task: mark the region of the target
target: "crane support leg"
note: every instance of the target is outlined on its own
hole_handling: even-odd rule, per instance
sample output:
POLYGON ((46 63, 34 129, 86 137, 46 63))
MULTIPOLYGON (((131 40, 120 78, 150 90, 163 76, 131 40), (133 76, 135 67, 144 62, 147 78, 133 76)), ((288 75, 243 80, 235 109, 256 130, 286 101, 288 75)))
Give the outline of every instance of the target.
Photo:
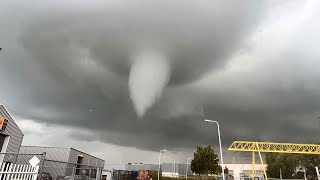
POLYGON ((257 142, 256 141, 256 145, 259 155, 260 159, 264 172, 264 173, 266 180, 268 180, 268 179, 265 167, 263 161, 261 154, 260 149, 257 142))
POLYGON ((255 154, 254 153, 256 152, 252 151, 252 180, 254 180, 255 174, 254 165, 255 167, 255 154))

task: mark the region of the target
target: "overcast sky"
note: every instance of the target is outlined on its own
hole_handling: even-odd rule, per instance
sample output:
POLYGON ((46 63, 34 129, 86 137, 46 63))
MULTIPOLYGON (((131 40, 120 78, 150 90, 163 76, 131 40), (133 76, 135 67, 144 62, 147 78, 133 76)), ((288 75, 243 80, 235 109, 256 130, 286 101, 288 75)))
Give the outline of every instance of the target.
POLYGON ((222 140, 226 161, 230 162, 233 153, 226 151, 227 147, 235 140, 269 141, 282 142, 311 143, 319 139, 320 117, 320 34, 320 4, 317 0, 263 1, 162 1, 130 0, 86 1, 38 0, 28 1, 4 0, 0 6, 0 59, 0 103, 6 105, 25 134, 23 145, 63 146, 74 147, 105 159, 106 164, 134 162, 157 162, 158 151, 165 147, 169 151, 164 157, 164 161, 186 161, 198 145, 212 145, 218 151, 217 126, 203 122, 205 118, 220 121, 222 140))

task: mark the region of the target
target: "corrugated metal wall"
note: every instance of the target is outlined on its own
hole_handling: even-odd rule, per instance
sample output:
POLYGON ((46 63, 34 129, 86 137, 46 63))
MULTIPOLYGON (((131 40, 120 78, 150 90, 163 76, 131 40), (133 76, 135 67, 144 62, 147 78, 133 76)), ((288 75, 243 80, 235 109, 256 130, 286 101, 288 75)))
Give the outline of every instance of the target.
POLYGON ((76 151, 72 149, 70 149, 70 152, 68 162, 75 164, 77 164, 78 157, 79 153, 79 151, 76 151))
MULTIPOLYGON (((70 173, 68 174, 68 164, 66 163, 57 162, 45 161, 43 165, 43 172, 46 172, 52 175, 53 178, 56 179, 60 176, 62 176, 62 177, 67 175, 71 175, 70 173)), ((72 173, 72 168, 71 171, 72 173)))
POLYGON ((46 147, 30 146, 21 146, 20 151, 20 153, 28 153, 26 154, 33 153, 46 153, 45 159, 43 166, 43 172, 46 172, 50 174, 54 177, 55 180, 59 176, 64 176, 67 174, 68 168, 67 169, 70 150, 69 148, 46 147))
POLYGON ((11 152, 18 153, 24 136, 22 132, 15 122, 6 109, 3 105, 0 105, 0 116, 1 116, 8 120, 8 123, 6 129, 6 130, 2 133, 10 136, 10 138, 6 152, 11 152))
POLYGON ((102 160, 93 156, 90 155, 77 150, 71 148, 70 153, 69 159, 68 162, 71 163, 76 164, 77 162, 79 153, 83 153, 83 156, 82 165, 90 166, 99 167, 103 168, 104 166, 104 160, 102 160))
MULTIPOLYGON (((93 170, 97 168, 93 168, 95 167, 99 167, 100 172, 102 170, 104 165, 104 161, 95 157, 91 156, 90 155, 74 149, 66 148, 48 147, 26 146, 21 146, 20 153, 41 153, 46 152, 46 156, 43 168, 43 172, 47 172, 49 173, 56 179, 60 176, 73 176, 76 171, 76 168, 91 169, 93 170), (77 167, 76 163, 77 163, 79 153, 83 153, 83 160, 80 167, 77 167), (87 167, 89 166, 94 166, 92 167, 87 167)), ((96 178, 92 178, 90 179, 94 179, 96 178)), ((98 180, 100 177, 99 175, 98 180)))
POLYGON ((68 148, 47 147, 29 146, 21 146, 20 151, 20 153, 33 153, 31 154, 37 153, 41 153, 46 152, 46 157, 44 157, 48 160, 51 160, 63 162, 67 163, 69 159, 69 157, 70 149, 68 148))

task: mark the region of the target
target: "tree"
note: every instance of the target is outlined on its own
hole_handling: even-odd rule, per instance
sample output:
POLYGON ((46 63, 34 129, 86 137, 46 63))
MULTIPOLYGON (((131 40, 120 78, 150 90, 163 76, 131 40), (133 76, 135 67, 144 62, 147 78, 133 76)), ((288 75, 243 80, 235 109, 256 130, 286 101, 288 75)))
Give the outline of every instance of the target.
MULTIPOLYGON (((229 171, 227 167, 224 168, 224 173, 225 175, 229 174, 229 171)), ((222 174, 222 168, 219 164, 218 171, 219 172, 217 173, 222 174)))
POLYGON ((268 166, 267 169, 267 174, 269 177, 278 178, 280 175, 280 168, 282 173, 282 177, 286 179, 292 178, 299 179, 304 177, 304 168, 306 171, 306 175, 315 178, 317 177, 315 169, 315 166, 319 166, 320 164, 320 159, 319 155, 301 154, 289 154, 267 153, 265 159, 266 162, 268 166))
POLYGON ((280 168, 281 170, 282 178, 287 179, 291 179, 296 173, 297 166, 298 162, 298 160, 295 154, 285 154, 271 153, 267 153, 265 159, 268 166, 267 169, 267 174, 269 177, 278 178, 280 177, 280 168))
POLYGON ((192 161, 191 162, 191 170, 197 174, 199 175, 203 174, 207 175, 208 174, 216 174, 218 171, 219 166, 218 163, 219 162, 218 155, 216 154, 211 146, 206 146, 208 147, 197 147, 197 151, 194 153, 194 157, 192 161))
POLYGON ((301 155, 297 155, 298 161, 299 159, 299 164, 298 164, 300 168, 305 168, 306 172, 306 174, 311 176, 315 178, 317 177, 317 172, 316 174, 315 167, 318 166, 319 168, 320 162, 320 157, 319 155, 305 154, 299 154, 301 155))

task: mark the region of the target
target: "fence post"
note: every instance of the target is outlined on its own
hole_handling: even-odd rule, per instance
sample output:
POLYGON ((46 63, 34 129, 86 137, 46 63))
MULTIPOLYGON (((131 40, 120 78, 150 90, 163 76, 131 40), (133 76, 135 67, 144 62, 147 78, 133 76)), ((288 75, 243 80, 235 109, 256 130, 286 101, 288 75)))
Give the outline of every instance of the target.
POLYGON ((72 167, 72 176, 74 179, 76 171, 76 166, 74 167, 72 167))
POLYGON ((100 168, 97 168, 96 173, 96 180, 101 180, 102 173, 100 173, 100 168))
POLYGON ((10 179, 8 178, 12 176, 13 175, 9 172, 12 172, 12 168, 13 164, 11 162, 8 170, 7 173, 8 171, 8 173, 5 179, 10 179))
POLYGON ((38 164, 35 168, 34 175, 33 176, 33 180, 37 180, 37 176, 39 171, 39 167, 38 164))
POLYGON ((46 155, 46 152, 43 152, 42 155, 42 162, 40 164, 39 170, 39 174, 41 174, 43 172, 46 155))

